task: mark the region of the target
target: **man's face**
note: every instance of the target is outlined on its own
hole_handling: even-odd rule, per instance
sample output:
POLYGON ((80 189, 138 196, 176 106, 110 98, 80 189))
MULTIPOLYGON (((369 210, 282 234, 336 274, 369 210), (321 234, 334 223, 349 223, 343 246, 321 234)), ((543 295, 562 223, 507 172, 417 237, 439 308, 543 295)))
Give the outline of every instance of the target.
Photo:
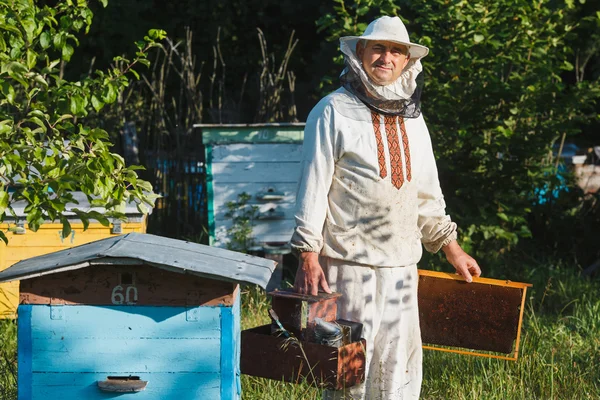
POLYGON ((409 60, 408 47, 389 41, 373 41, 369 40, 365 43, 359 42, 357 46, 357 53, 358 57, 362 62, 363 68, 373 83, 383 86, 391 84, 398 79, 409 60))

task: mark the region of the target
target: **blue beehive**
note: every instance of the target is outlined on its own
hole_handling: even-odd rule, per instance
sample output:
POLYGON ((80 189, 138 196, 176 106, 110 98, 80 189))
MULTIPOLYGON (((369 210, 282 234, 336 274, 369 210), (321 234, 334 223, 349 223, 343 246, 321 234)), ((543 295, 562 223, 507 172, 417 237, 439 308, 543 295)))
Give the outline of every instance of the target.
POLYGON ((276 264, 272 261, 207 246, 145 234, 130 233, 19 262, 0 274, 0 281, 21 280, 20 304, 18 308, 18 386, 20 400, 38 399, 87 400, 112 398, 127 399, 238 399, 240 395, 239 367, 240 313, 239 283, 251 283, 265 287, 276 264))

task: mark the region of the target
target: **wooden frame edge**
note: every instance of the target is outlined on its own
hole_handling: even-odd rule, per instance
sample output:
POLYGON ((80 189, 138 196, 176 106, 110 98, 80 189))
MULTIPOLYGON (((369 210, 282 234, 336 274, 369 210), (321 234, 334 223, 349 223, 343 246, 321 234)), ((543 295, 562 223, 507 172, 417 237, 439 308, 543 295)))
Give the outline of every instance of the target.
MULTIPOLYGON (((532 287, 533 285, 528 283, 518 282, 507 280, 501 280, 489 278, 473 277, 473 283, 477 283, 494 285, 499 286, 524 289, 528 287, 532 287)), ((447 279, 461 281, 465 281, 464 277, 452 273, 418 269, 419 276, 426 276, 447 279)))
POLYGON ((449 349, 445 348, 441 348, 433 346, 423 345, 422 348, 428 350, 443 351, 441 352, 455 353, 464 355, 468 355, 481 357, 498 359, 502 360, 517 361, 517 355, 515 352, 514 356, 503 356, 491 354, 472 352, 463 350, 449 349))
MULTIPOLYGON (((505 356, 454 349, 443 348, 427 345, 422 345, 423 349, 467 355, 511 361, 517 361, 520 351, 520 341, 522 329, 522 325, 526 299, 527 287, 531 287, 534 285, 530 284, 517 282, 496 280, 492 279, 485 279, 487 281, 497 281, 496 283, 486 282, 481 282, 484 278, 474 278, 474 283, 476 279, 481 283, 487 283, 495 285, 512 287, 517 288, 522 288, 523 290, 517 330, 517 335, 515 339, 515 344, 512 356, 505 356)), ((453 275, 448 273, 424 270, 419 270, 419 275, 429 276, 457 280, 465 280, 460 276, 453 275)))

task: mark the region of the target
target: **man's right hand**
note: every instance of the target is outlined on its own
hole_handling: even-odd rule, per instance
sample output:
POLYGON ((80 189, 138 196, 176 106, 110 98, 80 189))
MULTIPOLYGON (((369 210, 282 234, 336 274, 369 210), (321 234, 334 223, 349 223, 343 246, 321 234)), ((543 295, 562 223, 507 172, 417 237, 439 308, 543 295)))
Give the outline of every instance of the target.
POLYGON ((318 295, 319 284, 326 293, 331 293, 322 268, 318 260, 318 254, 313 252, 305 252, 300 253, 298 269, 295 277, 294 290, 299 293, 303 294, 318 295))

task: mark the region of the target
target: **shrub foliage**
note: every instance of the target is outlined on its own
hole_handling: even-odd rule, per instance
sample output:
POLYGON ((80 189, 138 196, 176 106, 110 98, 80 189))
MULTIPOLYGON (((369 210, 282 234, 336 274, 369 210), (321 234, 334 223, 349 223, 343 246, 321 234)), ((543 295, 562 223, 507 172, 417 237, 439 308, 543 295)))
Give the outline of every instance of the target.
MULTIPOLYGON (((334 10, 317 22, 331 39, 346 35, 360 35, 374 14, 401 14, 413 40, 431 48, 430 54, 424 61, 426 85, 423 97, 423 111, 433 138, 442 182, 450 211, 462 228, 463 243, 473 252, 487 248, 503 251, 515 245, 519 239, 531 236, 530 215, 538 203, 552 202, 557 192, 553 189, 562 183, 556 178, 556 160, 551 148, 571 135, 578 133, 581 127, 596 118, 595 109, 600 93, 598 80, 581 80, 567 84, 571 74, 581 76, 580 51, 571 47, 581 24, 597 33, 600 26, 600 15, 593 15, 580 20, 572 2, 561 5, 547 0, 532 2, 524 0, 495 2, 428 0, 416 4, 391 2, 387 0, 349 1, 338 0, 334 10)), ((589 47, 581 53, 591 54, 589 47)))
MULTIPOLYGON (((71 210, 87 225, 91 218, 108 225, 107 217, 122 217, 126 202, 135 202, 142 213, 154 200, 151 184, 137 178, 135 170, 140 167, 126 167, 123 158, 110 150, 107 131, 83 124, 82 119, 92 110, 100 111, 106 104, 113 103, 129 81, 128 75, 138 76, 133 67, 149 64, 146 58, 148 49, 158 45, 157 41, 164 37, 164 31, 152 30, 137 46, 136 56, 132 61, 119 57, 114 60, 122 67, 94 73, 78 81, 63 80, 64 64, 69 61, 78 43, 77 34, 88 31, 93 17, 86 1, 59 1, 54 6, 26 0, 0 0, 0 223, 9 214, 15 215, 12 206, 16 201, 25 201, 28 226, 34 231, 46 220, 60 220, 63 225, 63 235, 67 236, 72 231, 66 214, 66 203, 74 202, 72 191, 81 191, 87 195, 92 205, 106 208, 110 213, 102 215, 93 211, 71 210)), ((0 231, 0 238, 6 241, 6 235, 0 231)))

